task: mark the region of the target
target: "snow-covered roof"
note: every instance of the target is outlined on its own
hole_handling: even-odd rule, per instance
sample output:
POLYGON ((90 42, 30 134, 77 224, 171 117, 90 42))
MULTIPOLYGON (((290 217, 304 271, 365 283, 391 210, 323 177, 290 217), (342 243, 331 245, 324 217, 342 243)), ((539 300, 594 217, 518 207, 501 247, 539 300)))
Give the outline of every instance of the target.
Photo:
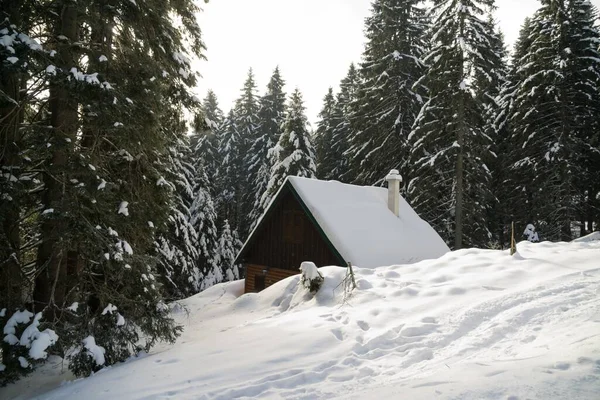
MULTIPOLYGON (((283 186, 290 184, 334 247, 344 260, 362 268, 370 268, 389 265, 412 263, 427 259, 437 258, 449 251, 448 247, 431 226, 420 218, 404 199, 400 197, 400 217, 395 216, 387 205, 388 189, 380 187, 351 185, 335 181, 326 181, 297 177, 288 177, 283 186)), ((275 202, 274 200, 267 209, 265 216, 275 202)))

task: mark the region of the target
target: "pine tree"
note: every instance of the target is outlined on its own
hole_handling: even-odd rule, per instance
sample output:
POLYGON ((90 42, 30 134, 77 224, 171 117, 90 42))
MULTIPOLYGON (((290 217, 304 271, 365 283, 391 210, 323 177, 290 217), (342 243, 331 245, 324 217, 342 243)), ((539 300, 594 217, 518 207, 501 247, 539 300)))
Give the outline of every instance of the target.
POLYGON ((513 108, 509 118, 514 148, 512 171, 516 180, 515 188, 521 199, 521 207, 513 211, 514 219, 521 224, 531 223, 538 227, 546 240, 570 240, 572 236, 571 228, 572 222, 580 218, 589 197, 585 190, 590 189, 587 168, 596 151, 592 146, 595 133, 590 133, 590 128, 596 126, 600 94, 598 90, 599 63, 597 42, 600 34, 593 24, 594 16, 591 5, 585 1, 546 0, 535 14, 530 23, 531 42, 522 58, 518 60, 518 76, 522 80, 512 83, 515 88, 513 108))
POLYGON ((166 295, 169 299, 181 299, 199 291, 202 274, 197 264, 199 259, 199 246, 198 235, 192 220, 191 206, 194 199, 194 179, 196 172, 191 162, 188 138, 184 136, 177 139, 176 145, 170 148, 170 156, 167 160, 165 183, 172 192, 169 204, 164 205, 170 209, 169 215, 165 228, 161 229, 155 243, 158 259, 159 275, 163 284, 166 295))
POLYGON ((240 279, 240 274, 238 266, 234 262, 237 255, 242 246, 242 244, 238 238, 236 231, 232 232, 227 220, 226 220, 221 231, 219 242, 219 249, 221 269, 223 272, 224 280, 229 281, 240 279))
POLYGON ((259 136, 250 147, 248 163, 248 170, 249 176, 254 178, 253 184, 249 186, 246 195, 248 196, 247 203, 254 204, 250 214, 251 228, 254 226, 264 211, 261 206, 261 199, 264 192, 266 191, 270 175, 270 171, 273 166, 272 161, 268 154, 269 150, 274 147, 282 133, 282 127, 285 116, 285 93, 283 92, 284 82, 280 75, 279 68, 276 68, 267 87, 266 93, 260 100, 260 105, 258 113, 258 118, 259 124, 258 128, 259 136))
POLYGON ((218 105, 217 98, 213 91, 209 90, 202 104, 201 111, 194 119, 194 131, 191 137, 191 147, 193 150, 194 164, 202 161, 205 171, 208 176, 214 177, 218 169, 220 163, 218 149, 218 129, 222 126, 224 118, 223 114, 218 105))
MULTIPOLYGON (((15 87, 21 93, 14 99, 19 106, 19 113, 6 107, 2 96, 0 135, 17 146, 20 160, 0 159, 3 179, 6 167, 20 166, 35 167, 18 178, 29 178, 36 187, 35 191, 12 190, 14 194, 26 193, 26 199, 14 196, 25 209, 18 211, 25 218, 2 223, 2 228, 11 224, 10 233, 18 232, 24 243, 9 242, 9 246, 23 251, 15 256, 25 280, 34 284, 33 291, 24 285, 19 302, 32 297, 35 316, 29 323, 41 332, 54 331, 56 344, 48 353, 64 356, 70 350, 70 368, 78 375, 88 374, 98 368, 85 349, 92 341, 105 349, 105 365, 113 364, 154 345, 157 340, 173 341, 179 332, 164 303, 156 257, 152 255, 156 232, 149 224, 162 228, 175 195, 163 183, 169 169, 169 151, 183 134, 177 127, 170 136, 164 133, 181 121, 182 109, 196 106, 189 89, 195 85, 196 74, 190 70, 191 57, 200 56, 203 47, 195 14, 200 10, 190 1, 110 4, 103 1, 79 2, 60 0, 55 2, 1 2, 3 25, 5 11, 10 11, 9 29, 1 29, 2 93, 12 97, 15 87), (5 62, 27 69, 22 77, 5 74, 5 62), (36 26, 22 33, 35 33, 41 44, 10 31, 36 26), (12 138, 14 123, 28 127, 12 138), (25 46, 45 57, 24 54, 25 46), (15 51, 15 57, 6 57, 6 51, 15 51), (16 118, 5 119, 5 110, 16 118), (28 15, 19 23, 19 13, 28 15)), ((0 311, 7 304, 1 294, 0 311)), ((12 309, 2 312, 2 318, 13 313, 12 309)), ((2 350, 3 363, 11 358, 2 350)), ((13 156, 13 145, 4 155, 13 156)))
POLYGON ((367 41, 360 70, 361 84, 357 94, 357 101, 352 121, 353 131, 350 148, 351 160, 351 167, 358 183, 371 184, 381 179, 392 169, 398 169, 405 176, 408 157, 407 138, 423 103, 424 87, 415 83, 423 75, 424 67, 420 59, 427 46, 426 39, 427 22, 424 9, 420 7, 423 0, 378 0, 372 3, 371 15, 367 18, 365 30, 367 41))
POLYGON ((239 226, 241 218, 240 215, 241 211, 242 193, 244 187, 241 178, 243 169, 242 156, 242 152, 243 144, 237 128, 234 110, 231 109, 224 121, 223 125, 219 130, 218 142, 219 158, 221 162, 218 168, 217 175, 218 179, 217 186, 218 190, 215 190, 215 200, 219 221, 228 220, 232 226, 239 226))
POLYGON ((323 106, 318 116, 317 128, 315 134, 317 165, 317 170, 316 174, 319 179, 327 179, 327 173, 334 168, 327 164, 328 155, 332 145, 332 141, 334 126, 333 120, 336 103, 332 88, 330 87, 326 95, 323 100, 323 106))
POLYGON ((278 142, 272 152, 276 156, 276 161, 272 169, 267 189, 263 195, 261 202, 263 209, 266 209, 273 197, 282 185, 287 176, 298 176, 302 177, 315 178, 316 167, 315 162, 315 155, 309 132, 307 126, 307 119, 305 113, 305 109, 300 91, 296 89, 291 96, 288 106, 284 126, 284 131, 280 137, 278 142))
POLYGON ((346 77, 340 82, 340 91, 337 96, 332 118, 333 131, 331 137, 331 149, 322 160, 323 166, 324 179, 340 180, 346 182, 354 182, 356 178, 355 171, 350 169, 350 160, 353 155, 348 153, 351 139, 354 133, 351 123, 355 111, 353 107, 356 103, 357 93, 360 81, 358 72, 354 64, 351 64, 346 77))
POLYGON ((253 168, 254 164, 253 155, 250 150, 253 143, 259 139, 258 102, 257 90, 252 69, 250 69, 239 99, 236 101, 236 105, 234 111, 236 128, 240 139, 240 154, 242 158, 242 173, 236 177, 240 182, 240 188, 244 191, 240 193, 240 211, 234 225, 234 229, 238 231, 244 238, 247 233, 251 222, 249 216, 253 206, 254 200, 253 196, 246 194, 252 190, 248 190, 256 179, 257 169, 253 168))
MULTIPOLYGON (((491 172, 490 188, 494 195, 486 206, 488 226, 492 235, 490 246, 502 248, 509 238, 507 234, 510 223, 506 217, 506 212, 499 196, 505 189, 506 171, 505 158, 501 156, 505 154, 506 138, 505 132, 497 129, 496 119, 501 101, 501 93, 508 79, 507 53, 502 33, 498 32, 491 39, 491 52, 485 55, 491 69, 476 71, 473 84, 476 100, 483 105, 483 119, 485 135, 489 136, 492 142, 491 149, 492 156, 486 164, 491 172)), ((490 15, 487 22, 491 28, 495 25, 490 15)))
POLYGON ((526 54, 533 40, 531 33, 531 20, 527 18, 522 27, 513 52, 511 65, 498 97, 497 104, 493 111, 493 130, 495 137, 494 149, 497 156, 496 162, 492 164, 494 192, 498 198, 498 202, 492 222, 492 231, 503 248, 510 246, 510 228, 515 216, 514 212, 524 207, 514 207, 515 204, 526 205, 526 199, 519 187, 520 178, 513 169, 515 145, 511 139, 512 130, 510 119, 514 112, 515 98, 519 85, 526 78, 520 69, 520 61, 526 54))
POLYGON ((467 246, 486 246, 491 237, 486 221, 486 204, 493 198, 490 189, 491 174, 487 165, 493 157, 490 151, 492 140, 485 132, 484 109, 475 79, 480 75, 498 75, 488 57, 497 50, 494 46, 496 35, 493 28, 485 19, 486 8, 493 7, 493 0, 436 0, 433 12, 435 16, 432 28, 432 48, 423 59, 429 68, 421 82, 429 89, 428 100, 421 110, 409 139, 412 148, 410 181, 408 191, 412 204, 424 219, 431 223, 447 242, 457 249, 467 246))
POLYGON ((194 198, 191 207, 191 223, 195 230, 198 238, 198 258, 196 263, 200 272, 201 278, 199 289, 204 289, 208 287, 211 276, 215 277, 215 271, 219 266, 220 255, 218 245, 218 234, 216 226, 217 220, 217 214, 211 193, 212 186, 204 168, 204 164, 200 161, 196 166, 195 171, 196 173, 194 183, 194 198))

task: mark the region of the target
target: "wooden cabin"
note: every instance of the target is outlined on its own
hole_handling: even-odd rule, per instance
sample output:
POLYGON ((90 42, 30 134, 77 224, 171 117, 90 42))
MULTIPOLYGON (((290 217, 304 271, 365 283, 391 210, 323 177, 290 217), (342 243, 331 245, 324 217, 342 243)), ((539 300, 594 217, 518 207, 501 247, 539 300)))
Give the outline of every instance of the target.
POLYGON ((300 265, 304 261, 313 261, 318 267, 331 265, 346 266, 349 261, 356 266, 369 268, 379 266, 414 262, 429 258, 436 258, 449 250, 441 238, 427 223, 420 219, 399 194, 399 175, 393 170, 388 177, 388 189, 379 187, 366 187, 298 177, 288 177, 249 236, 236 259, 236 263, 243 264, 245 271, 245 292, 258 292, 285 278, 298 274, 300 265))

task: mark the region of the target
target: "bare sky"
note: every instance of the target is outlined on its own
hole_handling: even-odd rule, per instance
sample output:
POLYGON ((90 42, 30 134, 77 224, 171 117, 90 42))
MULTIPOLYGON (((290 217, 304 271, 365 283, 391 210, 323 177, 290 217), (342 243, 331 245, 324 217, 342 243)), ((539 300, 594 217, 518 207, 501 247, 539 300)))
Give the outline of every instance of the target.
MULTIPOLYGON (((278 65, 285 80, 288 94, 297 86, 304 95, 309 120, 314 123, 322 104, 322 99, 330 85, 336 90, 338 83, 344 77, 350 62, 359 62, 364 42, 363 29, 364 19, 369 13, 371 0, 210 0, 209 4, 203 4, 204 11, 200 16, 200 23, 208 49, 206 53, 208 60, 198 65, 203 78, 199 83, 198 94, 203 97, 208 89, 214 90, 225 114, 239 95, 249 67, 253 68, 258 86, 258 93, 262 95, 274 68, 278 65)), ((524 18, 531 15, 538 8, 539 0, 495 0, 498 7, 496 17, 509 45, 515 41, 524 18)), ((600 0, 592 0, 595 6, 600 6, 600 0)))

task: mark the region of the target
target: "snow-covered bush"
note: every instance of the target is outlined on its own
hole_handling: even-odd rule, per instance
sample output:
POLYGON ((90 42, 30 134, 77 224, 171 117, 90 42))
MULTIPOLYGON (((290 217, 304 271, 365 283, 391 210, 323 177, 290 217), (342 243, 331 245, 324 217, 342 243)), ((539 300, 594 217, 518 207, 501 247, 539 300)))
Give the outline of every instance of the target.
MULTIPOLYGON (((148 351, 152 343, 141 341, 138 327, 127 319, 127 314, 121 312, 117 306, 109 303, 92 322, 89 332, 67 356, 71 371, 78 376, 87 376, 109 365, 124 361, 142 351, 148 351)), ((167 310, 157 308, 157 314, 164 314, 167 310)), ((145 329, 156 329, 160 327, 145 327, 145 329)))
POLYGON ((523 233, 524 238, 527 240, 534 243, 539 242, 539 237, 537 232, 533 224, 528 224, 525 229, 523 233))
POLYGON ((313 262, 302 262, 300 267, 301 273, 301 284, 306 288, 312 293, 316 293, 321 287, 324 281, 324 277, 318 270, 316 266, 313 262))
POLYGON ((9 315, 5 308, 0 311, 0 326, 3 326, 2 337, 2 349, 0 361, 0 387, 17 380, 21 376, 27 374, 32 371, 35 364, 47 358, 48 354, 46 350, 55 344, 58 339, 58 337, 52 329, 39 330, 42 313, 34 314, 26 310, 18 310, 9 315))

